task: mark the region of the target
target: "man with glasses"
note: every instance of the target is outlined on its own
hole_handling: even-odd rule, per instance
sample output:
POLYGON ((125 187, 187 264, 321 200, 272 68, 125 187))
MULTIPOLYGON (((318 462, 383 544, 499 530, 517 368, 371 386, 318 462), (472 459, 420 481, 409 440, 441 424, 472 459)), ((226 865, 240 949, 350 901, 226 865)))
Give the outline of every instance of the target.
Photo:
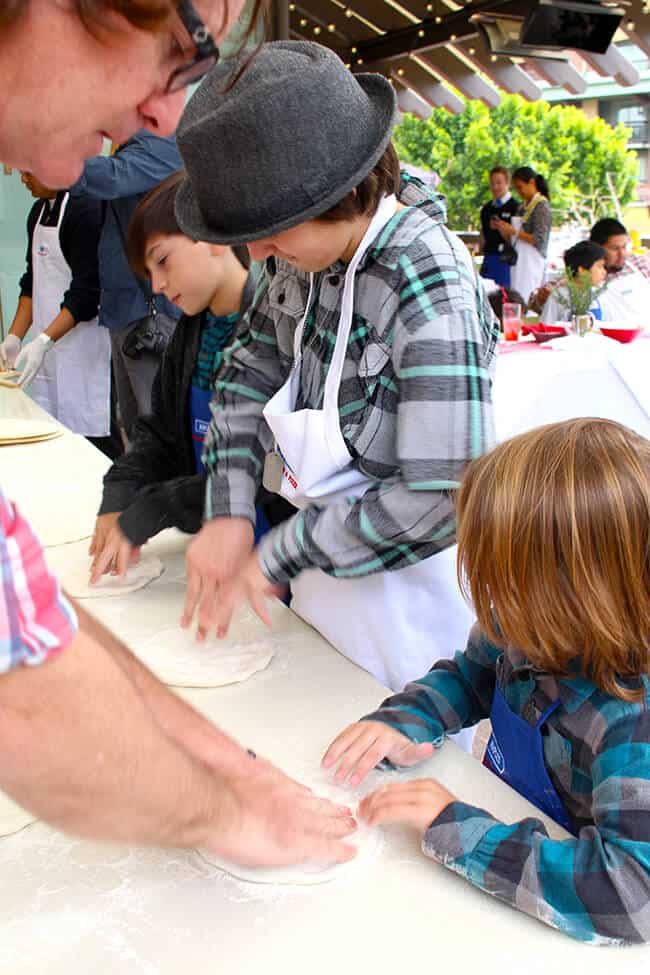
MULTIPOLYGON (((5 0, 0 8, 0 162, 34 173, 46 186, 67 187, 79 177, 84 159, 99 154, 105 137, 120 145, 143 127, 162 137, 173 133, 183 108, 186 85, 198 81, 218 59, 218 43, 224 38, 241 12, 243 0, 181 0, 134 0, 127 2, 112 0, 76 0, 5 0)), ((254 13, 258 13, 263 0, 258 0, 254 13)))
MULTIPOLYGON (((79 606, 73 608, 48 570, 40 544, 19 511, 0 493, 0 787, 37 816, 68 832, 103 839, 182 847, 204 847, 233 862, 251 865, 281 865, 313 860, 325 863, 349 860, 355 851, 342 840, 356 828, 349 810, 317 798, 225 735, 161 684, 124 646, 79 606)), ((84 158, 98 154, 104 134, 121 143, 143 126, 162 136, 174 130, 183 104, 183 86, 203 73, 218 57, 209 30, 219 42, 238 14, 242 0, 222 0, 175 4, 170 0, 83 0, 5 0, 0 11, 0 160, 33 171, 52 186, 69 186, 81 173, 84 158)))

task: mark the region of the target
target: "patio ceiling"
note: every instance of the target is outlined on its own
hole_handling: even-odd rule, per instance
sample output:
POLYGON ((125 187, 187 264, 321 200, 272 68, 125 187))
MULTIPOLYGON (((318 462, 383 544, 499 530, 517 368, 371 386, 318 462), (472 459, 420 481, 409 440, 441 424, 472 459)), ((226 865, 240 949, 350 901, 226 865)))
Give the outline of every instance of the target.
POLYGON ((624 89, 640 82, 639 72, 616 45, 622 41, 632 42, 650 58, 650 0, 633 0, 625 6, 626 13, 613 43, 605 54, 571 53, 569 62, 493 55, 471 16, 478 12, 497 11, 502 15, 525 16, 531 3, 517 0, 495 4, 494 0, 471 0, 463 5, 450 0, 312 0, 274 0, 274 36, 315 40, 336 50, 353 71, 379 71, 391 78, 396 87, 400 109, 427 118, 432 107, 444 107, 455 114, 464 108, 458 93, 494 108, 500 101, 502 92, 517 93, 530 101, 541 97, 543 84, 563 87, 574 97, 584 93, 587 85, 583 75, 585 68, 615 80, 624 89))

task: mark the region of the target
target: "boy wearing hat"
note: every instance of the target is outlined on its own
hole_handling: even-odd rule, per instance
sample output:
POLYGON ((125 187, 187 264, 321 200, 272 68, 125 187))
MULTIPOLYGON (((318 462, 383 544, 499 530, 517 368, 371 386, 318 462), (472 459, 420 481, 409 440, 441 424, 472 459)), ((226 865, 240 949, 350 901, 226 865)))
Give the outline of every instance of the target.
POLYGON ((402 176, 390 138, 395 110, 394 89, 381 75, 352 75, 330 50, 304 41, 264 44, 241 77, 218 65, 190 101, 177 133, 188 175, 175 200, 179 225, 192 237, 223 244, 247 243, 252 259, 265 261, 265 276, 216 382, 216 404, 205 450, 208 479, 206 523, 188 550, 188 587, 183 624, 188 625, 198 607, 199 635, 212 628, 225 634, 234 605, 246 597, 264 620, 264 598, 273 584, 291 582, 294 609, 340 651, 395 689, 462 645, 472 619, 456 583, 453 496, 463 466, 493 443, 490 369, 498 330, 465 247, 446 227, 442 197, 427 191, 419 180, 402 176), (266 486, 291 501, 297 512, 253 549, 254 499, 262 477, 266 486), (219 167, 211 165, 215 144, 220 146, 219 167))
MULTIPOLYGON (((136 274, 150 279, 152 290, 174 301, 184 313, 165 352, 153 384, 151 414, 136 419, 129 451, 115 462, 104 477, 104 491, 90 553, 94 555, 91 578, 95 582, 105 571, 126 572, 131 559, 137 558, 140 546, 163 529, 173 527, 196 534, 202 522, 207 477, 201 459, 205 432, 208 428, 214 377, 239 319, 252 300, 255 285, 247 269, 249 261, 246 249, 195 242, 181 233, 174 212, 174 202, 182 174, 174 173, 148 194, 135 209, 128 236, 129 261, 136 274)), ((291 514, 290 504, 269 494, 257 507, 257 535, 291 514)))

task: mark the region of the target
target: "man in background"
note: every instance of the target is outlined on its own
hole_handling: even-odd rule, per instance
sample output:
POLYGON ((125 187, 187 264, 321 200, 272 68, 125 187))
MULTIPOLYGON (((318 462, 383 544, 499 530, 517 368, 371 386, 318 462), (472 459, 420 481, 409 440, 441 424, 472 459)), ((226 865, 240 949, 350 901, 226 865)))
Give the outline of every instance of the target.
MULTIPOLYGON (((637 325, 650 305, 650 264, 646 256, 631 254, 631 242, 625 226, 617 219, 608 217, 598 220, 591 229, 589 240, 599 245, 604 249, 607 287, 606 293, 610 319, 637 325)), ((556 281, 549 281, 530 296, 528 304, 533 311, 540 312, 556 285, 556 281)))
POLYGON ((506 288, 510 286, 510 264, 506 258, 516 252, 502 236, 493 224, 494 220, 503 220, 510 223, 513 216, 517 214, 519 202, 513 198, 510 192, 510 173, 505 167, 498 165, 490 170, 489 179, 492 199, 481 208, 480 216, 481 226, 480 249, 484 256, 481 275, 506 288))
POLYGON ((155 298, 157 334, 161 337, 156 341, 150 310, 153 297, 148 282, 138 280, 130 267, 126 253, 126 241, 131 217, 139 201, 165 178, 183 167, 174 136, 162 138, 142 129, 109 156, 101 155, 87 160, 81 177, 71 190, 72 195, 86 194, 104 202, 104 219, 99 246, 99 269, 101 288, 99 324, 110 332, 114 380, 121 423, 128 438, 137 417, 151 413, 151 390, 160 361, 160 353, 182 311, 161 296, 155 298))

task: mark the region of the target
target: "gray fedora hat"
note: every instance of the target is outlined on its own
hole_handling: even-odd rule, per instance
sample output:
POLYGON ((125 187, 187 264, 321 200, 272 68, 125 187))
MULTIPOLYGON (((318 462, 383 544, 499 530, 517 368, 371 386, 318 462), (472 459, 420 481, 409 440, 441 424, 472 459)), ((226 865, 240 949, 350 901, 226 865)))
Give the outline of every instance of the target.
POLYGON ((216 64, 191 99, 182 116, 176 139, 188 173, 176 196, 176 217, 183 232, 195 239, 220 244, 239 244, 270 236, 325 213, 368 175, 387 147, 395 118, 395 94, 390 83, 381 74, 351 74, 337 55, 324 46, 308 42, 281 41, 263 44, 245 71, 228 90, 228 83, 242 64, 216 64))

